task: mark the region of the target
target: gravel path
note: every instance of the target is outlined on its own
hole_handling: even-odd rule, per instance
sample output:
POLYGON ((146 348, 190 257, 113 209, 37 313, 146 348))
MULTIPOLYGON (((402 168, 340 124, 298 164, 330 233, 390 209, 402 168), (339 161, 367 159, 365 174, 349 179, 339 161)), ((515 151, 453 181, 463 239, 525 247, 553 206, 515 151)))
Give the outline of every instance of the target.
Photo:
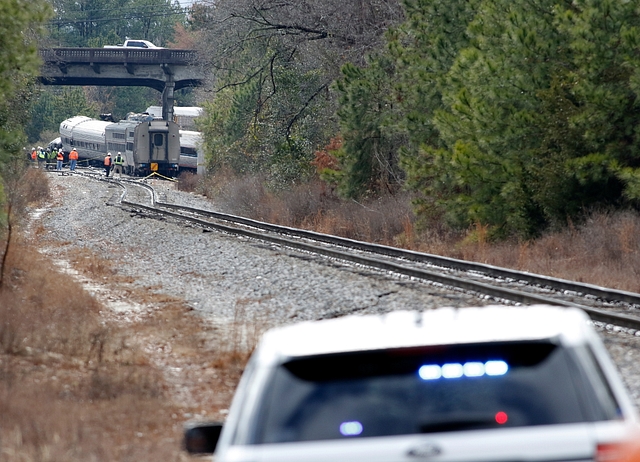
MULTIPOLYGON (((63 251, 84 248, 114 260, 119 275, 128 276, 136 287, 181 298, 208 321, 218 324, 241 321, 260 325, 260 329, 291 322, 326 318, 352 313, 381 313, 401 309, 423 310, 439 306, 463 307, 491 303, 472 296, 404 278, 397 277, 237 237, 193 227, 186 228, 168 220, 142 218, 130 210, 107 204, 120 194, 119 187, 74 176, 61 176, 51 173, 50 179, 56 202, 43 212, 41 219, 48 238, 66 241, 63 251)), ((606 344, 619 367, 636 403, 640 408, 640 337, 599 327, 606 344)), ((163 200, 199 207, 205 200, 193 195, 174 191, 168 183, 159 181, 153 185, 159 189, 163 200)))

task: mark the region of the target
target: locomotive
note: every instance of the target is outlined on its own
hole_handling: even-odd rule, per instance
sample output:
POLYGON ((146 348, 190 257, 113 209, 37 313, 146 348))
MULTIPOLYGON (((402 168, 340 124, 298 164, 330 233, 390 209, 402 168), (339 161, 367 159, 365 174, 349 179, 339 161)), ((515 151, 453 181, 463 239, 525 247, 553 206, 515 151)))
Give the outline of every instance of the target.
POLYGON ((126 174, 146 176, 154 172, 169 177, 176 176, 179 170, 180 150, 180 139, 179 126, 174 122, 155 118, 146 113, 138 114, 130 113, 126 119, 118 122, 98 120, 83 116, 77 116, 67 119, 60 124, 60 140, 63 150, 68 153, 74 148, 78 151, 79 159, 101 165, 108 151, 115 155, 119 151, 125 159, 124 170, 126 174))

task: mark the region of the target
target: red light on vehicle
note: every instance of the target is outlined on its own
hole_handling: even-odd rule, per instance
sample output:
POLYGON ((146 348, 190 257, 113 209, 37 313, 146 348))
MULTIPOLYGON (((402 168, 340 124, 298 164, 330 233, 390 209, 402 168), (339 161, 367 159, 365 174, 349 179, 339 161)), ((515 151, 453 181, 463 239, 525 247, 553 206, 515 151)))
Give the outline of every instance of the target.
POLYGON ((500 411, 496 413, 495 418, 496 422, 501 425, 506 423, 508 420, 508 416, 505 412, 501 411, 500 411))
POLYGON ((619 461, 623 459, 624 451, 624 445, 619 443, 601 443, 597 445, 595 457, 595 462, 606 462, 619 461))

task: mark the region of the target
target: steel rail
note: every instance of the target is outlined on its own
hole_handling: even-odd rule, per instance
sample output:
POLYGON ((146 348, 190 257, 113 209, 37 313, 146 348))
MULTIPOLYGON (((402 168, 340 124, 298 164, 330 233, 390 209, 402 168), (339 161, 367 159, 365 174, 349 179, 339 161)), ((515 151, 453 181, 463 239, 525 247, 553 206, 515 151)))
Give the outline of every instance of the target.
MULTIPOLYGON (((120 204, 135 208, 141 208, 150 212, 191 222, 206 228, 211 228, 228 233, 326 256, 332 258, 386 271, 417 279, 454 287, 482 295, 524 304, 547 304, 579 308, 585 311, 592 320, 620 326, 640 331, 640 318, 617 313, 612 313, 602 310, 574 303, 543 296, 495 286, 446 274, 420 269, 406 267, 372 257, 351 254, 305 242, 267 234, 247 229, 234 227, 167 210, 168 208, 202 212, 215 219, 217 215, 228 215, 157 202, 155 207, 122 200, 120 204)), ((282 227, 267 224, 266 229, 282 234, 282 227)), ((259 228, 254 220, 249 220, 242 218, 243 224, 259 228)), ((305 237, 309 233, 327 237, 331 236, 308 232, 302 232, 294 237, 305 237)), ((323 239, 324 243, 336 245, 332 239, 323 239)), ((345 247, 345 239, 337 238, 342 243, 338 246, 345 247)), ((353 241, 362 244, 366 244, 358 241, 353 241)))
POLYGON ((610 302, 622 302, 636 305, 640 305, 640 294, 621 290, 611 289, 589 284, 504 268, 486 264, 466 261, 462 260, 371 243, 305 230, 276 225, 233 215, 181 206, 158 201, 157 206, 174 209, 179 209, 229 222, 237 223, 282 234, 303 238, 401 259, 464 271, 480 273, 491 277, 516 280, 543 287, 549 287, 557 290, 574 292, 578 294, 589 295, 610 302))

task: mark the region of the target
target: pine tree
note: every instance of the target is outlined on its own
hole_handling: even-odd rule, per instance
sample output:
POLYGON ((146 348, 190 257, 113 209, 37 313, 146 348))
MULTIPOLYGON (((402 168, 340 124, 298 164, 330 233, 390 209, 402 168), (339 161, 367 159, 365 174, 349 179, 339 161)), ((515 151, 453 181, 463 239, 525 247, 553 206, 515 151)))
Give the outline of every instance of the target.
POLYGON ((394 127, 394 104, 392 92, 392 80, 395 72, 393 64, 388 57, 381 55, 370 58, 367 68, 360 68, 348 63, 343 68, 343 79, 339 80, 336 86, 340 95, 338 116, 340 117, 343 146, 335 153, 339 162, 338 189, 345 197, 356 197, 396 191, 401 183, 402 173, 398 165, 397 150, 402 141, 402 135, 394 127))

